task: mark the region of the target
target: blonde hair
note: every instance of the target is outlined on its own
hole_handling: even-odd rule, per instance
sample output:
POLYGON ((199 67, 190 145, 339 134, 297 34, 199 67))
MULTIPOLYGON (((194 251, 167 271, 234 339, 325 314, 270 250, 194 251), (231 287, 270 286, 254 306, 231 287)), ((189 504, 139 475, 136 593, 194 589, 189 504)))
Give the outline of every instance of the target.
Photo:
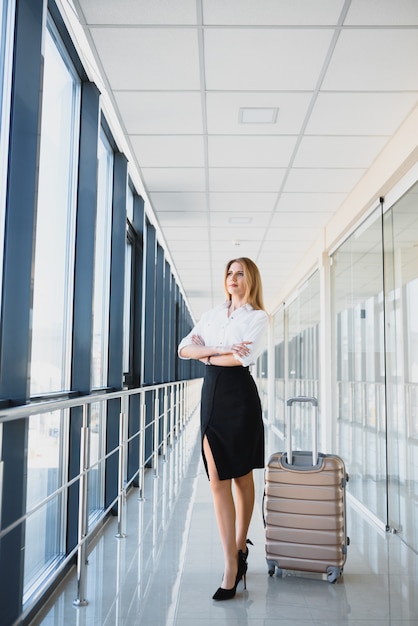
POLYGON ((224 288, 227 296, 227 300, 231 300, 231 296, 227 289, 227 277, 229 269, 234 262, 240 263, 243 267, 244 271, 245 285, 246 289, 245 294, 246 303, 250 304, 254 309, 261 310, 265 310, 263 300, 262 283, 259 270, 256 264, 250 259, 246 257, 240 257, 229 261, 226 266, 224 280, 224 288))

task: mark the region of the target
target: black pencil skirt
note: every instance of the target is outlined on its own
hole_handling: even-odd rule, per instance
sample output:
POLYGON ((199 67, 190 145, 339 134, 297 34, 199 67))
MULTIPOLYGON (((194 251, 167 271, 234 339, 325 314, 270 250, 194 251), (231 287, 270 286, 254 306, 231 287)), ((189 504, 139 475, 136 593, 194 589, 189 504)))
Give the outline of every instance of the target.
POLYGON ((262 419, 261 404, 256 384, 247 367, 222 367, 211 365, 205 367, 205 374, 201 398, 201 424, 202 454, 206 472, 208 473, 207 465, 203 449, 203 438, 206 436, 212 452, 220 480, 235 478, 246 475, 253 469, 264 467, 264 428, 262 419))

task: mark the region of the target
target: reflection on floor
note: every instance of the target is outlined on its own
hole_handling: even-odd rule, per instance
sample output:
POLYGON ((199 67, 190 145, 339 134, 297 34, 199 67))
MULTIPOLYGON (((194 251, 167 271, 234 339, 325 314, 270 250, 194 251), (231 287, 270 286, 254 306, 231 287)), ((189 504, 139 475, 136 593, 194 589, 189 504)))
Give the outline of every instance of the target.
MULTIPOLYGON (((256 471, 257 498, 250 535, 255 547, 250 547, 249 567, 246 592, 239 584, 236 597, 228 602, 215 602, 210 598, 221 582, 223 561, 208 482, 201 463, 198 436, 198 418, 197 414, 177 441, 165 463, 161 463, 158 478, 148 471, 144 501, 138 501, 138 492, 134 490, 128 495, 126 538, 117 540, 117 520, 112 518, 90 554, 87 570, 87 606, 77 608, 72 605, 77 593, 76 571, 72 571, 32 624, 46 626, 105 626, 219 626, 328 625, 396 626, 418 625, 418 556, 404 545, 398 536, 385 533, 348 506, 348 531, 351 541, 343 577, 334 586, 316 575, 305 576, 288 573, 282 578, 268 576, 264 553, 264 533, 261 510, 263 470, 256 471)), ((268 447, 274 446, 274 439, 269 432, 268 447)), ((276 442, 277 449, 283 449, 283 444, 276 442)))

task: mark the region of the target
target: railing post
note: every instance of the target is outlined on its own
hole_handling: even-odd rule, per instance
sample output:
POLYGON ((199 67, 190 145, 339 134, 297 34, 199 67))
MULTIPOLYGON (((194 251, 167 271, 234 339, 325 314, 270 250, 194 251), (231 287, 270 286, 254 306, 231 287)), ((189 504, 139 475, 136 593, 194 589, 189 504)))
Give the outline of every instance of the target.
POLYGON ((121 408, 119 428, 119 452, 118 475, 118 531, 115 538, 125 538, 126 536, 124 531, 125 527, 126 491, 125 486, 126 488, 125 466, 126 438, 125 426, 126 422, 126 396, 122 396, 121 401, 121 408))
POLYGON ((173 385, 171 386, 170 399, 170 430, 169 428, 170 436, 170 446, 173 446, 174 438, 174 434, 175 412, 175 386, 173 385))
POLYGON ((79 492, 78 536, 77 575, 77 598, 72 602, 77 607, 85 606, 89 603, 85 598, 85 588, 86 568, 87 560, 86 556, 87 552, 87 545, 86 540, 88 525, 87 496, 88 477, 87 473, 88 467, 88 456, 89 436, 88 419, 90 411, 90 404, 83 404, 83 418, 80 439, 80 469, 79 492))
POLYGON ((184 428, 186 417, 186 405, 185 388, 185 384, 183 381, 181 384, 181 430, 185 429, 184 428))
POLYGON ((157 479, 158 475, 158 461, 159 439, 159 390, 157 389, 153 392, 155 393, 154 402, 154 426, 153 459, 154 475, 157 479))
POLYGON ((190 411, 189 390, 189 386, 187 382, 188 381, 184 382, 185 403, 185 414, 184 412, 185 418, 185 426, 190 416, 190 411))
POLYGON ((176 409, 175 414, 176 412, 175 427, 175 434, 177 440, 179 433, 180 408, 181 402, 180 383, 176 383, 176 409))
POLYGON ((168 389, 166 385, 164 388, 164 398, 163 421, 163 458, 165 462, 167 455, 167 449, 168 427, 168 389))
POLYGON ((140 414, 140 422, 139 445, 139 475, 138 479, 139 485, 139 500, 144 500, 144 488, 145 466, 145 423, 146 413, 145 396, 145 392, 141 393, 140 414))

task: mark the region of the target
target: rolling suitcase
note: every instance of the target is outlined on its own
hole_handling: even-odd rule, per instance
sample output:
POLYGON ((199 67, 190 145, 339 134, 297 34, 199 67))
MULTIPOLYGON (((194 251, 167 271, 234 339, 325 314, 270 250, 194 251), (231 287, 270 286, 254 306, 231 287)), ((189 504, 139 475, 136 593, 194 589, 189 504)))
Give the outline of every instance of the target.
POLYGON ((342 573, 345 562, 349 540, 346 536, 346 513, 345 490, 348 479, 343 461, 339 456, 322 454, 317 452, 317 421, 318 403, 316 398, 301 396, 287 399, 287 420, 286 453, 278 452, 271 455, 265 470, 265 484, 263 502, 263 514, 266 537, 266 558, 268 571, 271 576, 276 572, 280 575, 284 569, 326 574, 328 581, 333 584, 342 573), (292 451, 292 436, 291 429, 293 404, 299 402, 313 404, 314 422, 312 428, 312 451, 292 451))

